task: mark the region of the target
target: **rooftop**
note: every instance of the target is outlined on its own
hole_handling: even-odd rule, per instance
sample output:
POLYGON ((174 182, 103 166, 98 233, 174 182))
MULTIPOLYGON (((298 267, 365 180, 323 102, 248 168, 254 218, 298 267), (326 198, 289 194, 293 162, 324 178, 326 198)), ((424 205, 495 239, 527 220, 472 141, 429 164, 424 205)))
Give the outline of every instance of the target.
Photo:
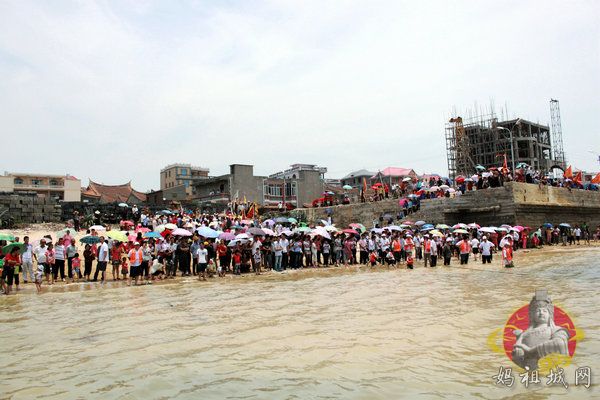
POLYGON ((180 167, 187 168, 191 168, 189 169, 200 171, 209 172, 209 168, 202 167, 198 166, 194 166, 190 164, 182 163, 174 163, 168 165, 161 169, 161 173, 169 169, 175 168, 177 167, 182 168, 180 167))

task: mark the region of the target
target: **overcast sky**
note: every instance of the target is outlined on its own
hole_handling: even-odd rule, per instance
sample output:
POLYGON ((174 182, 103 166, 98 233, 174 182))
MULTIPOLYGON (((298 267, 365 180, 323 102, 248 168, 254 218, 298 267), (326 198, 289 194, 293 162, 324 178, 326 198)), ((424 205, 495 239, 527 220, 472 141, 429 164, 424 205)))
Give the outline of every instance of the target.
POLYGON ((70 174, 108 184, 118 184, 131 180, 138 190, 158 189, 160 168, 175 161, 208 167, 213 175, 227 173, 229 163, 254 163, 256 174, 270 174, 295 163, 311 163, 329 167, 328 177, 338 178, 360 167, 375 170, 389 166, 412 167, 419 173, 433 172, 447 174, 444 126, 454 107, 460 114, 475 104, 487 108, 492 100, 498 113, 506 103, 510 115, 550 124, 549 98, 560 99, 565 150, 570 163, 580 169, 597 170, 600 150, 600 1, 311 1, 112 1, 90 2, 4 0, 0 2, 0 116, 3 145, 1 171, 70 174))

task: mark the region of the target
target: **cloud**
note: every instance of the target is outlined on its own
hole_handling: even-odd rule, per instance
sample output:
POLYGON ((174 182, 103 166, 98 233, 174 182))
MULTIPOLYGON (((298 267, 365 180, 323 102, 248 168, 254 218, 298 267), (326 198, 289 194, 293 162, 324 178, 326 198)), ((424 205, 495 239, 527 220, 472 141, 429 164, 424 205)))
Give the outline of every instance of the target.
POLYGON ((209 167, 212 173, 226 173, 230 162, 255 163, 257 173, 268 174, 297 162, 309 162, 329 167, 329 176, 338 177, 361 167, 376 169, 391 165, 413 167, 419 172, 446 172, 443 126, 454 105, 460 113, 474 103, 508 105, 509 113, 548 124, 550 97, 560 99, 567 154, 579 168, 598 169, 587 149, 600 147, 593 111, 599 108, 598 8, 595 2, 580 2, 576 8, 560 2, 499 2, 495 3, 449 2, 237 2, 225 3, 201 2, 133 2, 34 3, 18 2, 0 4, 0 118, 8 135, 31 142, 25 158, 21 152, 5 155, 6 169, 36 172, 70 173, 110 184, 131 180, 141 189, 157 188, 159 168, 171 162, 189 162, 209 167))

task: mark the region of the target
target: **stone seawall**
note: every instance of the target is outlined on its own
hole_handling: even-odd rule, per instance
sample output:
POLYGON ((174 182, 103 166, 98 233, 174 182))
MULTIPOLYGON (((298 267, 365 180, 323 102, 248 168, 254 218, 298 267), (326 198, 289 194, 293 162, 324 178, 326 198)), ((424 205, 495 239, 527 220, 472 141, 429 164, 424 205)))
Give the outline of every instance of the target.
POLYGON ((15 223, 30 223, 59 222, 61 219, 61 207, 56 200, 38 196, 35 192, 18 194, 12 193, 0 193, 0 212, 7 211, 2 218, 11 217, 15 223))
MULTIPOLYGON (((426 199, 421 202, 421 208, 417 213, 407 216, 411 221, 423 220, 433 223, 455 224, 459 222, 475 222, 485 225, 518 224, 526 226, 538 226, 546 222, 556 224, 564 222, 575 224, 586 223, 594 228, 600 224, 600 192, 573 190, 529 184, 510 182, 499 188, 470 192, 455 198, 426 199)), ((295 211, 310 223, 316 223, 330 216, 336 225, 342 227, 354 222, 358 222, 370 227, 387 213, 395 219, 401 210, 396 199, 390 199, 379 202, 345 205, 322 208, 306 208, 295 211)))

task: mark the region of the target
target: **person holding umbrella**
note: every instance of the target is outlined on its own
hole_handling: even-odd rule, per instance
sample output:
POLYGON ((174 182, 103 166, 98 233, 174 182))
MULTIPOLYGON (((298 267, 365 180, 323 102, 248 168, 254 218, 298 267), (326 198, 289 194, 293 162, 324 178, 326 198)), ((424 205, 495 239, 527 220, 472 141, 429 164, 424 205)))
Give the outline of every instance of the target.
POLYGON ((13 244, 13 245, 6 246, 3 250, 5 253, 8 249, 8 254, 4 258, 4 265, 2 273, 2 280, 6 295, 9 295, 12 289, 13 281, 14 279, 15 281, 18 292, 18 273, 15 277, 15 270, 21 265, 21 261, 20 252, 21 247, 13 244))

